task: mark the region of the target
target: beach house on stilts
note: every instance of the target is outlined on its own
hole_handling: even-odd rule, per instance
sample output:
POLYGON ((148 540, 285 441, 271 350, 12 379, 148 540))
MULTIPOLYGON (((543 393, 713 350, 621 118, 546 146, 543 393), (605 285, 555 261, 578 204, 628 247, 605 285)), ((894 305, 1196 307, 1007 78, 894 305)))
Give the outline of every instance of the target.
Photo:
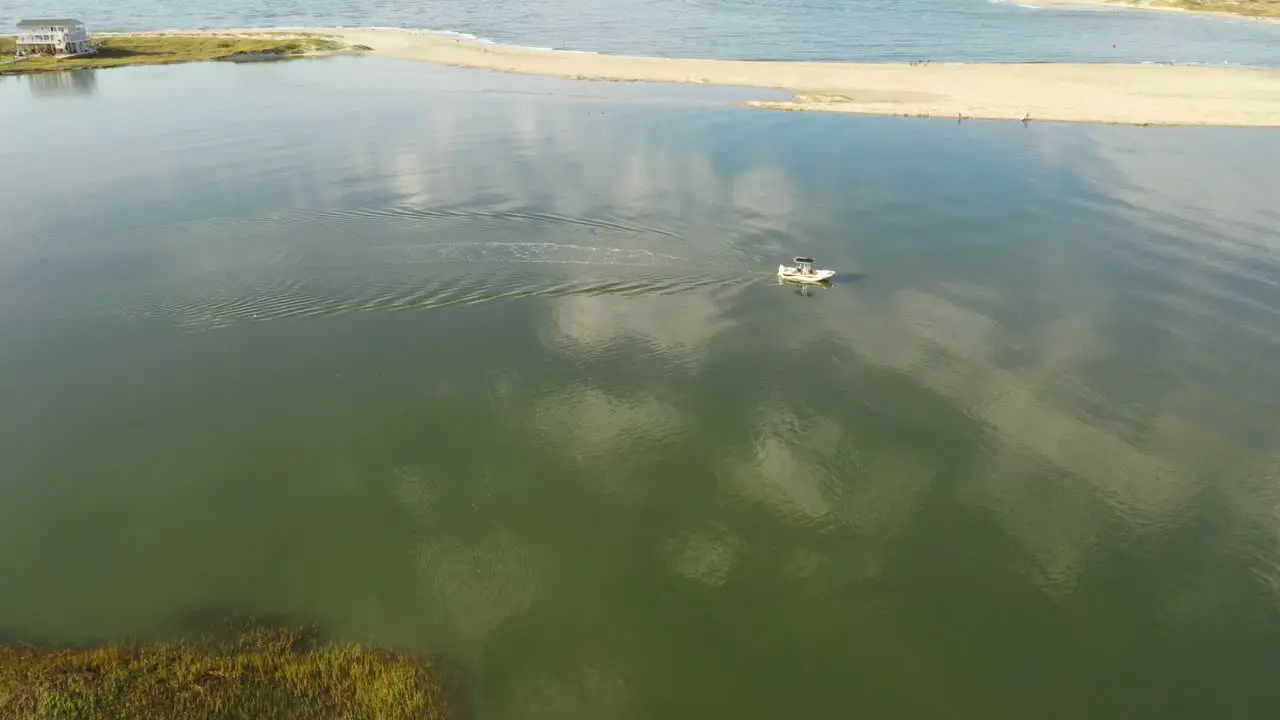
POLYGON ((18 22, 19 35, 16 40, 16 57, 23 57, 41 55, 50 55, 62 57, 89 54, 95 51, 89 45, 89 37, 83 22, 72 19, 31 19, 18 22))

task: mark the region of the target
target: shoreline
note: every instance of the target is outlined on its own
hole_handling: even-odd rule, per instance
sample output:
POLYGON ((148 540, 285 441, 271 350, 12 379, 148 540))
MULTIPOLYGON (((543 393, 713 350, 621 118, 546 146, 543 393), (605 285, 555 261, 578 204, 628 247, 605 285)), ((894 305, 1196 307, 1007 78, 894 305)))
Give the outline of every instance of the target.
POLYGON ((1159 11, 1210 17, 1220 19, 1239 19, 1267 23, 1280 23, 1280 15, 1257 15, 1221 9, 1205 8, 1188 7, 1172 4, 1165 4, 1157 0, 1016 0, 1015 4, 1038 8, 1049 8, 1069 10, 1074 6, 1079 9, 1086 7, 1104 7, 1119 11, 1159 11))
POLYGON ((263 34, 238 36, 212 35, 175 37, 148 33, 99 33, 90 42, 92 52, 71 56, 51 57, 46 55, 18 58, 13 35, 0 37, 0 77, 30 75, 72 71, 221 61, 238 62, 257 62, 329 57, 341 54, 351 54, 354 50, 334 39, 318 34, 263 34))
POLYGON ((626 56, 516 47, 426 31, 380 28, 281 28, 182 30, 102 34, 124 38, 211 37, 242 39, 323 39, 342 44, 345 54, 365 54, 473 69, 580 80, 733 86, 794 92, 790 101, 757 100, 735 104, 754 108, 930 118, 1045 121, 1109 124, 1250 127, 1280 127, 1280 70, 1230 67, 1063 63, 865 63, 725 60, 626 56))

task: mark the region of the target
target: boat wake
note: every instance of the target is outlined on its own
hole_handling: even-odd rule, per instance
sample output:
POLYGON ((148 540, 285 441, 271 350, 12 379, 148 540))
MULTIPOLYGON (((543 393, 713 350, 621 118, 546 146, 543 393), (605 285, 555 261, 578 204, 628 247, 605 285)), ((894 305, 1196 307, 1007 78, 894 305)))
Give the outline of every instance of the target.
POLYGON ((750 275, 739 260, 695 251, 678 232, 614 220, 525 211, 479 211, 401 207, 318 212, 243 219, 226 218, 183 224, 137 236, 129 247, 113 244, 113 252, 131 258, 120 266, 152 268, 144 275, 88 287, 74 294, 76 308, 68 297, 47 297, 47 310, 62 316, 108 316, 168 321, 191 331, 211 330, 244 323, 359 312, 423 310, 538 297, 609 295, 656 296, 739 287, 750 275))

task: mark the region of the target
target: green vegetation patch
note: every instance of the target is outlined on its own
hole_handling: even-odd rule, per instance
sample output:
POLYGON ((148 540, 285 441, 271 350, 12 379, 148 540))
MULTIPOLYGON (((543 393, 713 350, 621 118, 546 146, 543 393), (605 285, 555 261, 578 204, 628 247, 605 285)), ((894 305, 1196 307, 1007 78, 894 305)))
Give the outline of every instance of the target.
POLYGON ((440 720, 448 716, 436 667, 422 658, 360 645, 318 643, 305 632, 288 629, 254 629, 220 640, 118 645, 79 650, 49 650, 23 646, 0 646, 0 717, 12 720, 76 718, 359 718, 440 720))
POLYGON ((1226 13, 1258 17, 1275 17, 1280 18, 1280 0, 1158 0, 1155 4, 1198 11, 1226 13))
MULTIPOLYGON (((286 58, 338 52, 347 49, 344 44, 328 38, 316 36, 279 36, 240 38, 222 36, 125 35, 99 38, 92 43, 97 50, 97 55, 63 59, 40 56, 0 65, 0 75, 50 71, 116 67, 136 65, 152 65, 223 60, 245 55, 273 55, 286 58)), ((13 58, 15 42, 14 37, 0 37, 0 63, 4 63, 13 58)))

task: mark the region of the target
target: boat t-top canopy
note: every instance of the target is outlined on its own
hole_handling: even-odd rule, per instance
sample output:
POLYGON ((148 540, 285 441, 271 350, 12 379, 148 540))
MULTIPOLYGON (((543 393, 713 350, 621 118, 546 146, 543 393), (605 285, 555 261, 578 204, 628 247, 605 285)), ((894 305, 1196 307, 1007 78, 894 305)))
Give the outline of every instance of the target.
POLYGON ((796 257, 795 262, 799 264, 803 263, 804 264, 810 264, 814 262, 813 258, 801 257, 796 257))

